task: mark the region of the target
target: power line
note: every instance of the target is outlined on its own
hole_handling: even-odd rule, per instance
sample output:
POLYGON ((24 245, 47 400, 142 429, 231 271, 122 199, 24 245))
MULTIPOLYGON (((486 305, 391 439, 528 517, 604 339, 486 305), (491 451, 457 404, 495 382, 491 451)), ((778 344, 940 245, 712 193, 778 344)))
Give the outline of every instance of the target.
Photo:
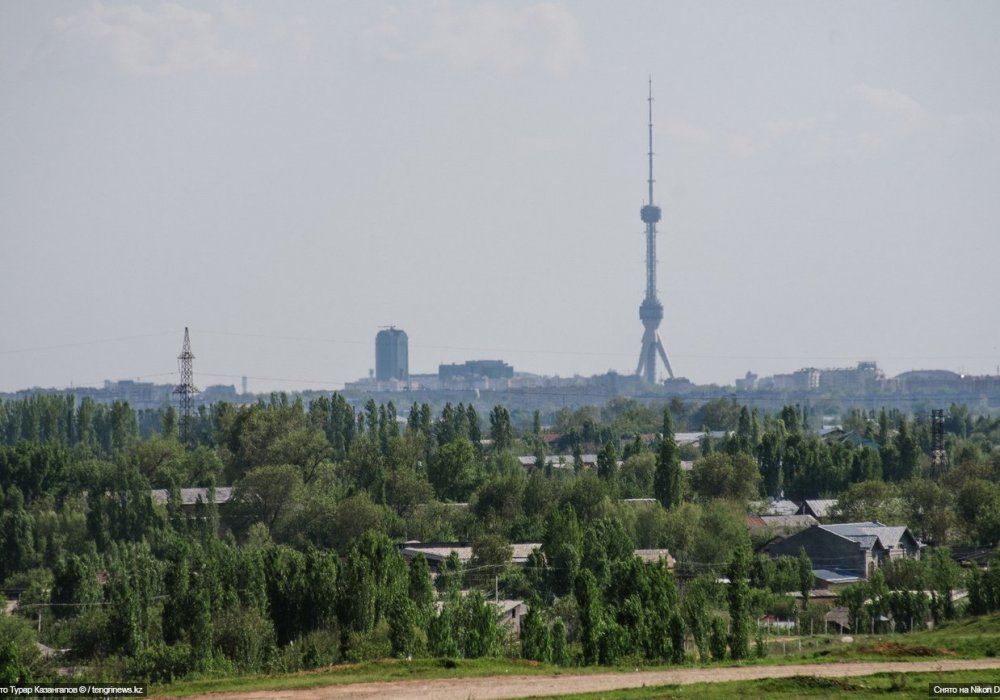
POLYGON ((73 348, 86 346, 107 344, 147 338, 158 337, 174 333, 174 331, 161 331, 153 333, 125 336, 114 338, 104 338, 95 340, 74 342, 45 346, 40 346, 25 348, 11 348, 0 350, 0 354, 11 354, 29 352, 38 352, 59 349, 73 348))

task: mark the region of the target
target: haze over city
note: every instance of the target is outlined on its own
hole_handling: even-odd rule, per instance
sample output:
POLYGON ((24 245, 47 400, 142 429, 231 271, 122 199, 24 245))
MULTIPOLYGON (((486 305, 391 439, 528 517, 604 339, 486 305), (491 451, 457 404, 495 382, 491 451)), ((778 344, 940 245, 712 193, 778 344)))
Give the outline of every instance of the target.
POLYGON ((4 296, 0 391, 134 378, 171 382, 184 326, 190 326, 199 384, 234 383, 247 374, 254 390, 338 387, 373 368, 375 332, 390 323, 408 331, 411 372, 472 358, 502 358, 520 371, 563 375, 634 371, 640 347, 645 248, 639 210, 646 200, 646 80, 652 75, 659 262, 660 332, 676 374, 698 382, 729 383, 749 369, 763 374, 876 360, 889 374, 929 367, 992 375, 1000 360, 995 308, 1000 279, 993 269, 1000 256, 1000 66, 995 59, 1000 10, 996 3, 595 3, 181 2, 0 3, 0 289, 4 296))

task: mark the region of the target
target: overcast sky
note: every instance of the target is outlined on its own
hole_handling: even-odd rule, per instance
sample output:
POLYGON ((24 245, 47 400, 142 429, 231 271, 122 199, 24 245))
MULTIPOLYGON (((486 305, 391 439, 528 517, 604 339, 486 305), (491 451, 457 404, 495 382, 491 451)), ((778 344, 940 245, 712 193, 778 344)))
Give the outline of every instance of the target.
POLYGON ((647 77, 653 75, 657 200, 664 212, 659 234, 659 296, 666 310, 660 332, 676 373, 697 382, 729 383, 749 369, 763 374, 876 360, 891 375, 916 367, 994 374, 1000 361, 1000 47, 1000 2, 326 2, 0 2, 0 390, 135 378, 171 383, 185 325, 191 328, 199 386, 250 379, 250 389, 338 388, 374 367, 374 335, 392 323, 410 335, 410 372, 433 372, 441 362, 502 358, 521 371, 562 375, 634 371, 640 347, 645 248, 639 210, 645 199, 647 77))

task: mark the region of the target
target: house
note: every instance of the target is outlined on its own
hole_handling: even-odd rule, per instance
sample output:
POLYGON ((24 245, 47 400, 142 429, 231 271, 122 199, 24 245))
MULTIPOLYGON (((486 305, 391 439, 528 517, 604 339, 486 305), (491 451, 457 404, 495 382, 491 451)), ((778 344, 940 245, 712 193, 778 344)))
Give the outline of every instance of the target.
MULTIPOLYGON (((423 554, 432 572, 437 572, 442 562, 448 558, 452 552, 456 553, 463 566, 468 564, 473 559, 473 549, 470 543, 423 543, 416 541, 410 541, 398 546, 400 554, 409 564, 419 553, 423 554)), ((541 549, 542 543, 519 543, 511 545, 512 551, 511 563, 518 566, 524 566, 527 562, 529 556, 534 549, 541 549)))
POLYGON ((669 553, 667 549, 636 549, 633 554, 646 563, 655 563, 660 561, 664 561, 669 569, 673 569, 675 564, 675 559, 669 553))
POLYGON ((821 522, 829 518, 832 510, 837 503, 837 499, 815 499, 803 501, 796 512, 798 514, 805 515, 809 515, 821 522))
MULTIPOLYGON (((521 622, 528 612, 529 607, 523 600, 515 599, 502 599, 498 600, 488 600, 496 607, 499 624, 519 635, 521 622)), ((435 610, 439 615, 444 606, 444 601, 439 600, 435 602, 435 610)), ((466 595, 468 591, 463 591, 462 596, 466 595)))
POLYGON ((766 501, 762 500, 749 503, 751 513, 759 515, 796 515, 799 511, 799 504, 793 501, 786 499, 773 498, 766 501))
POLYGON ((867 447, 878 451, 880 444, 871 438, 853 431, 846 431, 840 428, 835 428, 828 431, 822 436, 824 441, 828 443, 838 443, 848 445, 852 447, 867 447))
MULTIPOLYGON (((209 500, 209 488, 198 487, 200 488, 180 488, 182 510, 188 515, 194 515, 199 500, 206 505, 209 500)), ((232 500, 233 487, 215 487, 214 504, 221 509, 232 500)), ((165 505, 170 502, 170 491, 166 489, 153 489, 150 496, 154 502, 165 505)))
MULTIPOLYGON (((574 469, 575 459, 572 454, 564 455, 549 455, 545 457, 545 464, 557 469, 565 468, 574 469)), ((581 454, 581 458, 584 469, 592 469, 596 468, 597 458, 597 454, 581 454)), ((517 457, 519 462, 523 468, 528 469, 535 467, 537 459, 534 455, 522 455, 517 457)))
POLYGON ((528 610, 528 606, 523 600, 509 599, 494 601, 497 608, 500 623, 519 634, 522 619, 527 615, 528 610))
MULTIPOLYGON (((410 541, 396 546, 400 554, 409 564, 419 554, 423 554, 432 572, 436 573, 439 569, 441 564, 449 557, 452 552, 456 553, 463 566, 469 564, 473 557, 473 547, 467 543, 422 543, 418 541, 410 541)), ((541 550, 542 543, 516 543, 510 545, 512 550, 511 564, 518 566, 525 566, 532 551, 536 549, 541 550)), ((675 561, 666 549, 636 549, 633 554, 645 562, 652 563, 662 560, 667 563, 668 568, 673 568, 675 561)))
POLYGON ((818 524, 817 520, 809 515, 749 515, 746 520, 751 536, 757 537, 766 536, 780 536, 785 537, 818 524))
MULTIPOLYGON (((842 524, 816 525, 767 546, 766 551, 772 556, 797 556, 802 548, 810 558, 815 571, 825 572, 843 578, 866 579, 873 567, 882 565, 883 561, 905 557, 919 558, 920 543, 905 526, 888 526, 878 522, 859 522, 842 524)), ((825 578, 827 583, 833 582, 825 578)))

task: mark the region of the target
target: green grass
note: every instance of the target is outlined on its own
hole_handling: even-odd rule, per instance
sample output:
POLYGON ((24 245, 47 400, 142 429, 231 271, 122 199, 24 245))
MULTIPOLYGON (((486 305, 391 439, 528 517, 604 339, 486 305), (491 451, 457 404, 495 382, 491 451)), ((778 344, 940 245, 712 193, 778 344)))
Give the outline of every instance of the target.
POLYGON ((977 657, 992 657, 1000 655, 1000 614, 994 614, 983 617, 964 619, 943 624, 934 630, 906 635, 904 639, 911 640, 915 644, 925 644, 943 647, 951 650, 960 656, 977 657))
MULTIPOLYGON (((335 684, 444 678, 565 673, 582 671, 583 669, 567 669, 525 661, 504 659, 415 659, 411 661, 399 660, 384 660, 345 665, 290 674, 260 675, 193 680, 153 687, 151 694, 158 696, 177 697, 204 693, 284 689, 309 688, 335 684)), ((593 668, 594 672, 608 669, 593 668)))
POLYGON ((821 678, 810 676, 759 680, 660 686, 582 694, 551 696, 566 700, 644 700, 666 698, 689 698, 729 700, 736 698, 797 698, 850 696, 851 700, 864 700, 890 697, 895 698, 929 698, 928 688, 931 683, 979 683, 993 685, 996 681, 994 670, 915 673, 886 673, 850 678, 821 678))
MULTIPOLYGON (((184 681, 152 688, 153 693, 160 696, 180 696, 216 692, 306 688, 345 683, 536 674, 583 673, 642 670, 665 670, 683 668, 676 666, 633 664, 616 667, 561 667, 509 659, 485 659, 448 661, 439 659, 418 659, 411 661, 387 660, 347 665, 290 674, 218 678, 184 681)), ((895 635, 856 635, 852 643, 843 643, 838 636, 803 637, 801 654, 797 640, 788 641, 785 647, 789 655, 782 655, 782 643, 769 641, 769 657, 745 661, 740 665, 792 665, 822 662, 912 660, 943 658, 981 658, 1000 655, 1000 613, 990 616, 947 623, 932 631, 895 635)), ((751 690, 739 697, 763 697, 768 694, 766 683, 791 683, 788 698, 811 695, 826 696, 840 693, 832 687, 817 693, 806 693, 807 688, 794 686, 801 681, 778 679, 771 681, 758 681, 741 684, 751 690)), ((708 695, 691 695, 688 688, 701 687, 702 694, 726 684, 706 684, 702 686, 684 686, 684 697, 715 697, 714 690, 708 695)), ((968 672, 966 683, 985 679, 974 672, 968 672)), ((686 666, 731 666, 733 661, 702 665, 690 663, 686 666)), ((672 697, 661 688, 658 695, 620 697, 672 697)), ((732 697, 734 690, 719 690, 719 697, 732 697)), ((929 678, 920 688, 926 698, 927 684, 936 678, 929 678)), ((866 692, 886 692, 872 685, 866 692)), ((887 677, 876 681, 888 687, 887 677)), ((599 694, 591 697, 619 697, 599 694)), ((908 674, 907 679, 920 674, 908 674)))

